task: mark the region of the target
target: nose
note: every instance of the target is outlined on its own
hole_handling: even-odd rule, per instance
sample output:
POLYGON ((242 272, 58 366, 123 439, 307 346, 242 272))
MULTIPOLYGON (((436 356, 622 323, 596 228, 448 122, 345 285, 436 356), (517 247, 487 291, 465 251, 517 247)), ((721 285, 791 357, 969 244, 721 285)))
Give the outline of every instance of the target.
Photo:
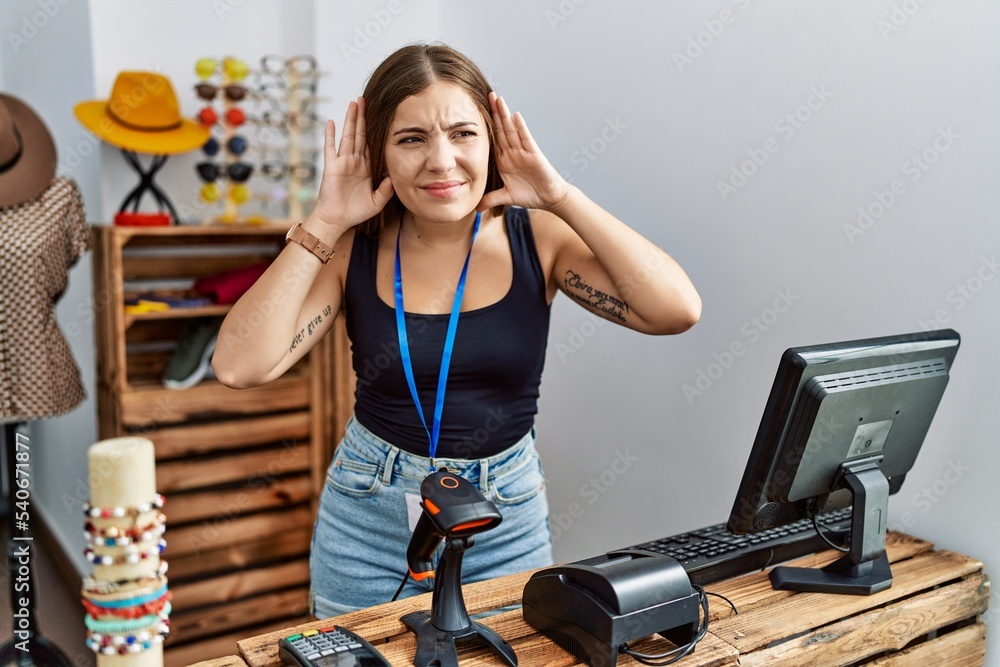
POLYGON ((427 168, 431 171, 438 173, 446 173, 456 166, 455 149, 448 140, 434 139, 429 144, 429 149, 427 157, 427 168))

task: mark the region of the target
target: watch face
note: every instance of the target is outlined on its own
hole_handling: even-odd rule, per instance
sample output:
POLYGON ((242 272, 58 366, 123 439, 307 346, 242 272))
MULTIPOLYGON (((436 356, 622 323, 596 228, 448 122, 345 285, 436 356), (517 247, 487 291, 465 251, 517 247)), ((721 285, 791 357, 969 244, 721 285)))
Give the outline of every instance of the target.
POLYGON ((293 233, 296 229, 301 223, 297 223, 291 227, 286 234, 285 238, 286 242, 290 240, 292 236, 293 233))

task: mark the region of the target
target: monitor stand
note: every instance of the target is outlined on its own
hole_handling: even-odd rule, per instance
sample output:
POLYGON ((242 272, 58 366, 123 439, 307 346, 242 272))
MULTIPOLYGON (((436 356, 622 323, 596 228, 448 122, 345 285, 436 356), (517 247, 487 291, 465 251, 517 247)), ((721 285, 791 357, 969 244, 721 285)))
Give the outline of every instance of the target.
POLYGON ((858 595, 870 595, 890 588, 893 579, 885 549, 886 523, 889 489, 888 481, 878 466, 879 459, 866 459, 862 461, 847 463, 841 467, 841 487, 846 487, 853 495, 853 509, 849 552, 843 557, 821 569, 779 566, 772 569, 770 579, 774 589, 808 592, 825 592, 858 595))

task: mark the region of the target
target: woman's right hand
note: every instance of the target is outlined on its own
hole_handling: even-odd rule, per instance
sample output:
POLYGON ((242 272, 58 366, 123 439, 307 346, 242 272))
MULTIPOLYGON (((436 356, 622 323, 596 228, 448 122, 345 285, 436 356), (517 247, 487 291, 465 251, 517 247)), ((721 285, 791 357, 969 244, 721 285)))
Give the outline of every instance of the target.
POLYGON ((328 119, 325 130, 324 153, 324 167, 317 200, 311 215, 342 232, 371 218, 383 209, 394 193, 390 177, 385 177, 376 190, 372 191, 370 167, 366 144, 366 128, 364 112, 364 98, 359 97, 357 101, 350 101, 338 151, 335 141, 335 123, 328 119))

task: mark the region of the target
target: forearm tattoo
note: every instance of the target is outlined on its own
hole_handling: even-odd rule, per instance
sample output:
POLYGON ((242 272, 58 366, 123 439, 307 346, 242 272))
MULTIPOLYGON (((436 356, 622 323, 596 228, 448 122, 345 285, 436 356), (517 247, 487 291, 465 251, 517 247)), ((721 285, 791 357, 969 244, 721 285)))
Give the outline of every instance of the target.
POLYGON ((289 353, 293 352, 306 338, 311 336, 318 330, 320 325, 325 319, 330 317, 332 313, 332 305, 327 305, 320 314, 313 317, 307 324, 307 325, 294 335, 289 349, 289 353))
POLYGON ((603 313, 607 316, 623 323, 627 321, 626 315, 630 312, 628 304, 618 297, 601 291, 586 283, 584 279, 579 274, 572 270, 567 270, 564 277, 564 283, 567 295, 590 309, 603 313))

